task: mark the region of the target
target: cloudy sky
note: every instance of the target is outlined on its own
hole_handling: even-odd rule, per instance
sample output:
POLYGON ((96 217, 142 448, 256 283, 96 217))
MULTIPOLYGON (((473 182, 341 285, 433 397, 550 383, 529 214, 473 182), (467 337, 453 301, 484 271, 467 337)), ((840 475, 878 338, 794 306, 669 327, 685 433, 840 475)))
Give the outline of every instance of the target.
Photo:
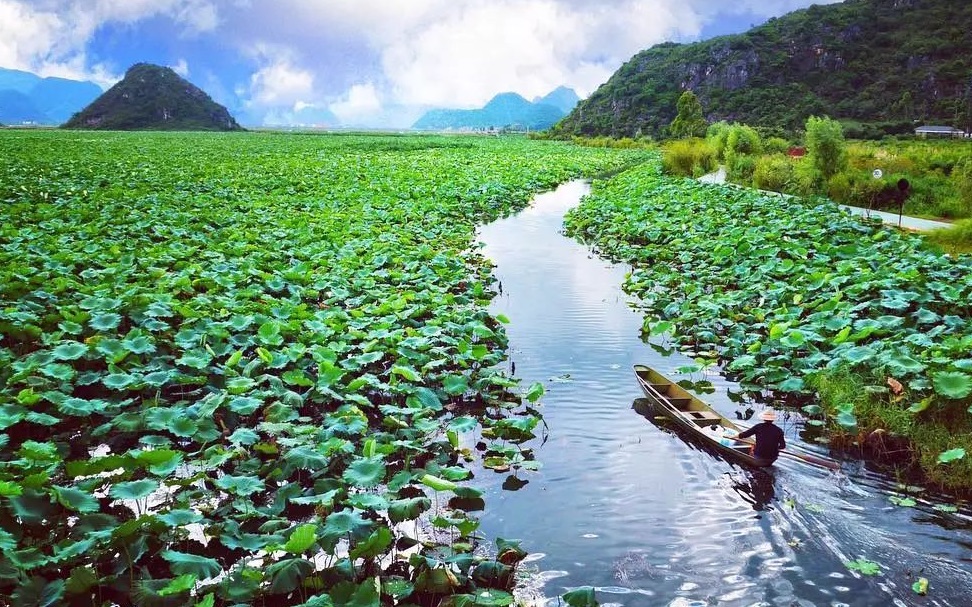
POLYGON ((770 18, 812 4, 813 0, 505 0, 0 0, 0 67, 25 70, 42 75, 92 80, 107 88, 134 63, 142 61, 170 66, 232 110, 245 125, 315 122, 333 114, 345 125, 406 127, 430 107, 479 108, 498 92, 513 91, 531 99, 566 84, 585 98, 636 52, 662 41, 687 42, 745 30, 770 18))

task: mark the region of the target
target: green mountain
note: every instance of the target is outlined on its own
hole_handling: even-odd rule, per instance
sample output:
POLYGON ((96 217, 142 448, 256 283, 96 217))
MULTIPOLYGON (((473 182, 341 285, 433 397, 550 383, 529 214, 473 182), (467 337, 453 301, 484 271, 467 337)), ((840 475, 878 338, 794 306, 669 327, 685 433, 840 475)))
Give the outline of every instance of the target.
POLYGON ((206 130, 219 131, 242 130, 226 108, 213 101, 205 92, 181 77, 169 68, 143 63, 131 66, 123 79, 64 124, 64 128, 78 128, 108 130, 206 130))
POLYGON ((943 124, 968 129, 972 125, 972 4, 964 0, 848 0, 844 3, 811 7, 774 19, 745 33, 689 44, 662 43, 637 54, 555 128, 554 133, 615 136, 662 135, 675 116, 678 97, 687 89, 697 94, 709 121, 728 120, 769 127, 792 129, 801 126, 809 115, 821 115, 862 124, 874 134, 912 131, 915 123, 943 124))
MULTIPOLYGON (((568 113, 551 103, 532 103, 517 93, 508 92, 497 95, 481 109, 464 110, 444 109, 431 110, 414 123, 412 128, 422 130, 513 128, 536 130, 548 129, 568 113)), ((560 97, 554 96, 554 103, 558 103, 560 97)))
POLYGON ((29 72, 0 68, 0 121, 16 124, 28 122, 42 124, 61 124, 102 94, 102 89, 94 83, 52 77, 42 78, 29 72))

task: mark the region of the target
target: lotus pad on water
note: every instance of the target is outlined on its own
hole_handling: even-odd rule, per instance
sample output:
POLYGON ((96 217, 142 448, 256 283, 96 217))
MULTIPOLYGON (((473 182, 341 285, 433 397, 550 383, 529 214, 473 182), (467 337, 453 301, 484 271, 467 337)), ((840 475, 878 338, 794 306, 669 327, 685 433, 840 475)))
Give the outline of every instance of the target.
MULTIPOLYGON (((475 246, 475 226, 523 207, 535 192, 572 178, 620 169, 641 154, 508 138, 41 132, 0 132, 0 594, 20 605, 86 604, 283 605, 376 604, 385 595, 415 602, 440 582, 453 594, 478 594, 470 573, 479 559, 399 530, 394 524, 432 515, 469 545, 477 522, 465 512, 432 505, 427 478, 458 479, 460 434, 505 421, 536 420, 519 402, 516 382, 500 371, 507 340, 501 323, 486 311, 492 294, 490 266, 475 246), (390 551, 429 542, 387 576, 375 573, 393 562, 390 551)), ((533 463, 515 447, 505 458, 520 468, 533 463)), ((507 595, 489 590, 490 603, 505 604, 507 595)))
MULTIPOLYGON (((967 355, 972 344, 972 321, 967 308, 972 294, 972 256, 947 257, 924 248, 919 238, 845 212, 830 200, 786 198, 757 191, 662 176, 659 163, 647 163, 596 186, 592 194, 566 216, 567 233, 597 247, 603 254, 634 265, 624 289, 640 297, 650 335, 664 333, 700 352, 710 352, 748 388, 807 394, 804 378, 842 364, 867 375, 891 375, 934 407, 969 407, 965 400, 972 392, 967 355)), ((847 427, 857 425, 848 410, 839 422, 847 427)))

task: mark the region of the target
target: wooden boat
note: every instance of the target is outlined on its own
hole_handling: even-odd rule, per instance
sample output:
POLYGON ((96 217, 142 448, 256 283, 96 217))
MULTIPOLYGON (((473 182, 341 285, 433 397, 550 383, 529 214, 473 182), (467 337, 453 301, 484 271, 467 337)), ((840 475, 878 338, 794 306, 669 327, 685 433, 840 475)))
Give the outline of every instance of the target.
POLYGON ((755 467, 764 467, 768 465, 764 461, 755 459, 750 453, 751 442, 737 442, 728 437, 741 433, 744 429, 718 413, 702 400, 688 392, 656 371, 643 365, 634 365, 635 374, 644 393, 659 414, 663 415, 704 445, 715 450, 729 460, 755 467))

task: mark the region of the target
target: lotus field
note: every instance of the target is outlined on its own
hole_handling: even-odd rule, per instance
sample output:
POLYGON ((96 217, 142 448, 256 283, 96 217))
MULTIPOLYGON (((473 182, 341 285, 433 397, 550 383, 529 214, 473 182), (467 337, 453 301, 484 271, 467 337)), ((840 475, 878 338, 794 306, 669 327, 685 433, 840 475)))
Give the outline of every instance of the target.
MULTIPOLYGON (((504 369, 506 319, 490 317, 491 267, 475 248, 475 226, 523 207, 533 193, 574 177, 617 170, 637 159, 637 153, 504 138, 281 135, 108 134, 0 131, 0 605, 321 605, 434 604, 448 594, 456 604, 508 605, 513 568, 524 552, 514 543, 497 538, 488 558, 474 551, 481 494, 469 480, 474 466, 515 471, 537 466, 522 443, 534 435, 542 387, 521 387, 504 369)), ((855 318, 862 310, 844 312, 845 274, 815 277, 820 292, 806 303, 831 306, 827 324, 848 343, 840 355, 891 361, 917 380, 933 367, 943 393, 961 388, 967 366, 939 362, 957 347, 966 321, 944 305, 925 303, 926 291, 890 287, 874 309, 913 310, 902 322, 917 328, 892 351, 874 345, 891 320, 855 318)), ((762 308, 774 315, 772 338, 756 349, 749 337, 736 337, 751 352, 805 348, 833 336, 795 323, 800 302, 780 303, 791 287, 780 284, 762 308)), ((953 274, 941 275, 935 297, 965 301, 969 287, 953 274)), ((869 227, 858 234, 869 242, 879 233, 869 227)), ((917 275, 908 264, 895 271, 917 275)))
POLYGON ((668 336, 701 355, 702 364, 720 364, 751 391, 769 390, 802 402, 822 379, 841 370, 854 376, 854 399, 830 404, 826 411, 813 403, 804 412, 851 434, 860 426, 856 406, 868 409, 868 426, 890 426, 912 438, 928 470, 953 485, 972 490, 972 457, 966 457, 972 426, 972 257, 952 258, 926 249, 919 238, 846 213, 831 201, 788 199, 758 191, 661 176, 658 163, 648 163, 624 172, 608 182, 598 182, 591 196, 567 215, 568 233, 593 245, 604 255, 635 265, 624 288, 640 297, 645 315, 644 333, 657 337, 668 336))

